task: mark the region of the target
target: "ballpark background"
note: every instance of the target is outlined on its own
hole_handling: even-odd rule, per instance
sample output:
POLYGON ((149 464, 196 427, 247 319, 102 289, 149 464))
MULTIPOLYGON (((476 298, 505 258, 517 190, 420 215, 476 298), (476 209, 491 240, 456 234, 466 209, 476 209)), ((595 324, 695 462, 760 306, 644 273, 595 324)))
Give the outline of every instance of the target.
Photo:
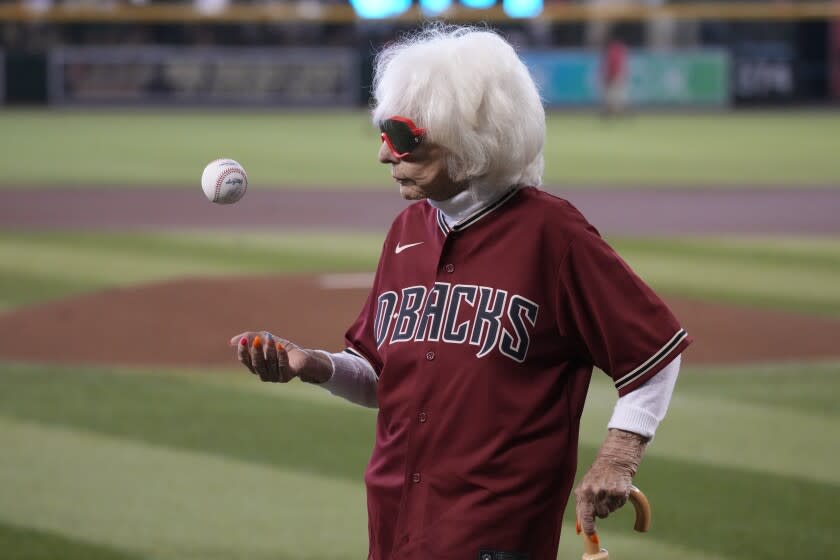
MULTIPOLYGON (((840 487, 840 163, 840 2, 447 1, 288 1, 25 0, 0 2, 0 558, 90 560, 359 559, 368 547, 362 471, 371 450, 375 414, 300 383, 270 386, 257 382, 238 365, 226 341, 242 330, 267 328, 301 344, 339 350, 345 329, 361 307, 388 224, 404 204, 376 156, 380 137, 366 114, 373 52, 426 18, 490 23, 519 47, 549 106, 545 188, 574 202, 673 309, 697 342, 687 351, 671 408, 635 478, 654 506, 652 532, 633 534, 630 507, 599 523, 600 534, 615 560, 785 560, 801 556, 829 558, 838 550, 840 487), (198 187, 202 168, 217 156, 238 159, 249 173, 250 192, 234 206, 211 205, 198 187), (625 114, 608 117, 601 113, 601 48, 609 36, 629 48, 625 114)), ((607 376, 596 374, 584 414, 580 471, 590 465, 616 397, 607 376)), ((566 514, 559 558, 580 558, 572 509, 566 514)))

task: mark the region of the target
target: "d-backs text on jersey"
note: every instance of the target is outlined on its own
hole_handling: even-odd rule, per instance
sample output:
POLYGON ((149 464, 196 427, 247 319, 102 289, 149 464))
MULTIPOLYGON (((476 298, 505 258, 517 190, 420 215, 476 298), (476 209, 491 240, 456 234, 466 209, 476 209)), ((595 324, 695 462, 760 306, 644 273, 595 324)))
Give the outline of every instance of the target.
POLYGON ((378 297, 374 328, 377 346, 407 342, 438 341, 455 344, 468 343, 477 347, 476 357, 483 358, 495 348, 502 354, 520 363, 526 359, 530 342, 530 331, 536 324, 539 308, 538 304, 520 295, 509 296, 507 291, 484 286, 442 283, 438 282, 430 289, 424 286, 414 286, 403 288, 399 294, 394 291, 383 292, 378 297))

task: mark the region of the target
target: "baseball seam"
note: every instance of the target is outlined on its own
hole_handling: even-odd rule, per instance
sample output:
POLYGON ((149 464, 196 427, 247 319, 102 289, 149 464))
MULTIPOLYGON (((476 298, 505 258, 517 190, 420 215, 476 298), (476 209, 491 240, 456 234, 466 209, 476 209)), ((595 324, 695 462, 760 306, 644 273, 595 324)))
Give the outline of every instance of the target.
POLYGON ((248 181, 245 173, 243 169, 236 167, 230 167, 221 172, 217 179, 215 187, 215 192, 213 202, 218 202, 222 185, 225 178, 229 175, 236 172, 241 172, 244 179, 244 183, 243 196, 247 190, 248 181))

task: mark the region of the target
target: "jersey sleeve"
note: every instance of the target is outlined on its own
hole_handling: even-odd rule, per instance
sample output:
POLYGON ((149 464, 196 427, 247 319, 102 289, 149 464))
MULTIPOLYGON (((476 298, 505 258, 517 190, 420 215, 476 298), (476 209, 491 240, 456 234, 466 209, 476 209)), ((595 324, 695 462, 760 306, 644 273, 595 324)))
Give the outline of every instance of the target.
MULTIPOLYGON (((378 379, 381 373, 383 364, 375 338, 375 328, 377 308, 377 296, 382 272, 383 260, 381 254, 372 286, 358 317, 345 333, 346 352, 362 358, 369 362, 378 379)), ((390 231, 383 245, 383 251, 388 242, 390 231)))
POLYGON ((604 241, 593 227, 589 226, 572 240, 560 265, 557 321, 561 331, 574 340, 581 357, 606 372, 613 380, 620 396, 631 392, 657 373, 677 356, 691 343, 691 339, 664 302, 631 269, 623 259, 604 241))

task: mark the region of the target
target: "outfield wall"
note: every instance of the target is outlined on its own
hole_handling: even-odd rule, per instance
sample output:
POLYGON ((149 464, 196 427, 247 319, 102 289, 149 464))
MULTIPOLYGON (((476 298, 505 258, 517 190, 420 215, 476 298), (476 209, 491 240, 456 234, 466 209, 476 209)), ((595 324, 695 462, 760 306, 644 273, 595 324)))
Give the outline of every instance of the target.
POLYGON ((361 77, 359 55, 351 48, 220 48, 145 46, 126 47, 59 47, 49 52, 47 73, 49 102, 54 105, 227 105, 302 106, 317 107, 354 106, 358 103, 361 77))
MULTIPOLYGON (((343 48, 203 48, 189 47, 137 46, 113 48, 91 47, 64 47, 53 49, 48 56, 48 98, 51 105, 174 105, 178 106, 219 105, 292 107, 303 106, 350 106, 366 104, 369 85, 363 77, 371 75, 370 60, 363 61, 357 50, 343 48)), ((692 49, 663 53, 639 49, 629 51, 627 99, 634 106, 724 107, 730 100, 729 76, 730 60, 727 52, 719 49, 692 49)), ((551 107, 597 107, 602 97, 600 76, 601 60, 597 50, 522 50, 523 58, 535 76, 546 104, 551 107)))

